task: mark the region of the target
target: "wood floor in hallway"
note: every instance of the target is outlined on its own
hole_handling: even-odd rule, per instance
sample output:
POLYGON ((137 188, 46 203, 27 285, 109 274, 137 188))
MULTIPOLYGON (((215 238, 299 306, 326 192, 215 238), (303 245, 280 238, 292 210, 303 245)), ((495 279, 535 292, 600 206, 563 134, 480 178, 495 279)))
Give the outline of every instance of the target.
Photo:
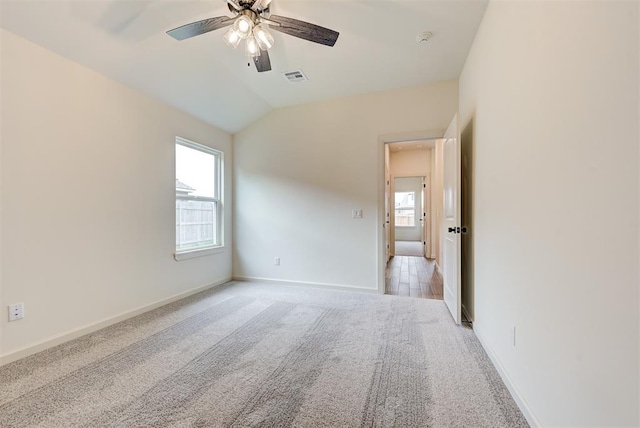
POLYGON ((443 285, 442 276, 436 266, 435 261, 427 259, 423 257, 395 256, 390 259, 386 268, 386 285, 385 293, 390 295, 407 296, 443 300, 443 285))

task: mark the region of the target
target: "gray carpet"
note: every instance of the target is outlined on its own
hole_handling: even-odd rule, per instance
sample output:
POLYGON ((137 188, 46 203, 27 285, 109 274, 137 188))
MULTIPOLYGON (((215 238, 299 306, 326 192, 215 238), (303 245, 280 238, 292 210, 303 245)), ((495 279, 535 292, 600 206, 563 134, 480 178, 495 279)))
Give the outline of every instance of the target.
POLYGON ((395 241, 395 250, 394 255, 399 256, 404 256, 423 257, 423 246, 421 241, 395 241))
POLYGON ((0 368, 0 427, 241 427, 250 426, 273 427, 289 426, 304 427, 524 427, 528 426, 471 330, 454 325, 444 303, 440 301, 262 284, 233 283, 204 292, 0 368))

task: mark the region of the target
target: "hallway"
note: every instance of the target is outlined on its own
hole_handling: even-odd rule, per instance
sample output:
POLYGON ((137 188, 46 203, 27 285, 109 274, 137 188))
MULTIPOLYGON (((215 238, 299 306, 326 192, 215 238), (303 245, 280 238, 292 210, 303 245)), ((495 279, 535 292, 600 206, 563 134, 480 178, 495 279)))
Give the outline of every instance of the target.
POLYGON ((406 256, 423 257, 423 245, 421 241, 407 241, 395 240, 395 256, 406 256))
POLYGON ((443 285, 441 273, 436 267, 435 261, 421 257, 395 256, 388 261, 385 276, 385 294, 443 300, 443 285))

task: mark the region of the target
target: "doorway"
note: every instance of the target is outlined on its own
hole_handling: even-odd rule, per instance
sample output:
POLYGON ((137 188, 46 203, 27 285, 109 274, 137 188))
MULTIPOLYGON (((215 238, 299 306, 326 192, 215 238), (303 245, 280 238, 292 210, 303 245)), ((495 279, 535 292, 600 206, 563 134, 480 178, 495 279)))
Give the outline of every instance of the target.
POLYGON ((423 259, 434 263, 433 270, 442 282, 445 303, 455 323, 461 324, 463 311, 468 320, 472 321, 474 301, 473 260, 473 174, 474 135, 473 118, 460 134, 457 113, 445 131, 430 131, 379 136, 379 184, 385 184, 379 187, 378 217, 383 225, 378 232, 378 288, 379 292, 405 295, 420 294, 421 298, 426 294, 421 284, 417 272, 422 271, 430 272, 428 268, 419 270, 415 262, 423 259), (394 190, 392 185, 395 172, 394 162, 390 162, 394 152, 404 145, 425 145, 431 149, 431 163, 419 161, 420 156, 408 156, 405 160, 413 164, 430 165, 430 173, 419 172, 403 175, 430 177, 432 183, 430 196, 431 208, 425 211, 431 224, 431 239, 426 238, 427 246, 426 257, 413 257, 413 269, 410 258, 405 264, 401 257, 410 257, 396 254, 393 218, 391 214, 394 190))
POLYGON ((423 196, 424 177, 401 177, 395 176, 394 183, 393 203, 394 208, 392 212, 395 236, 395 248, 394 255, 421 257, 425 255, 425 246, 423 225, 424 221, 423 203, 425 198, 423 196))
POLYGON ((385 175, 384 228, 386 264, 385 269, 385 293, 397 295, 435 299, 443 299, 442 277, 435 261, 435 251, 433 227, 433 198, 437 196, 432 190, 432 176, 434 172, 434 153, 437 140, 431 139, 386 143, 384 151, 385 155, 384 166, 385 175))

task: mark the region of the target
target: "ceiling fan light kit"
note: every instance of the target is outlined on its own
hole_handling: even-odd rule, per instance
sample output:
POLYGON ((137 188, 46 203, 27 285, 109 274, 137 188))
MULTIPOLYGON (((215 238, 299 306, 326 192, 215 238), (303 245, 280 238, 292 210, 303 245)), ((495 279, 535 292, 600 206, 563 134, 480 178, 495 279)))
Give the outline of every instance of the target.
POLYGON ((233 29, 238 35, 241 39, 247 39, 252 33, 252 29, 255 23, 250 18, 245 15, 242 15, 235 19, 233 26, 233 29))
POLYGON ((228 26, 232 26, 223 36, 225 43, 234 49, 238 47, 241 41, 245 40, 245 54, 253 59, 258 72, 271 71, 271 66, 268 51, 274 44, 273 35, 269 32, 269 28, 289 35, 331 47, 336 43, 339 33, 335 31, 299 20, 270 14, 270 0, 225 0, 235 17, 220 16, 195 22, 167 31, 167 34, 177 40, 183 40, 228 26))
POLYGON ((266 24, 260 23, 254 27, 253 32, 254 36, 256 39, 259 46, 261 50, 267 50, 271 48, 274 43, 274 39, 270 32, 268 32, 266 24))
POLYGON ((223 38, 227 45, 233 48, 237 48, 240 43, 242 39, 241 38, 235 30, 234 28, 230 28, 223 36, 223 38))
POLYGON ((259 47, 255 37, 251 34, 246 40, 246 55, 249 57, 254 58, 258 56, 260 56, 261 52, 260 47, 259 47))

